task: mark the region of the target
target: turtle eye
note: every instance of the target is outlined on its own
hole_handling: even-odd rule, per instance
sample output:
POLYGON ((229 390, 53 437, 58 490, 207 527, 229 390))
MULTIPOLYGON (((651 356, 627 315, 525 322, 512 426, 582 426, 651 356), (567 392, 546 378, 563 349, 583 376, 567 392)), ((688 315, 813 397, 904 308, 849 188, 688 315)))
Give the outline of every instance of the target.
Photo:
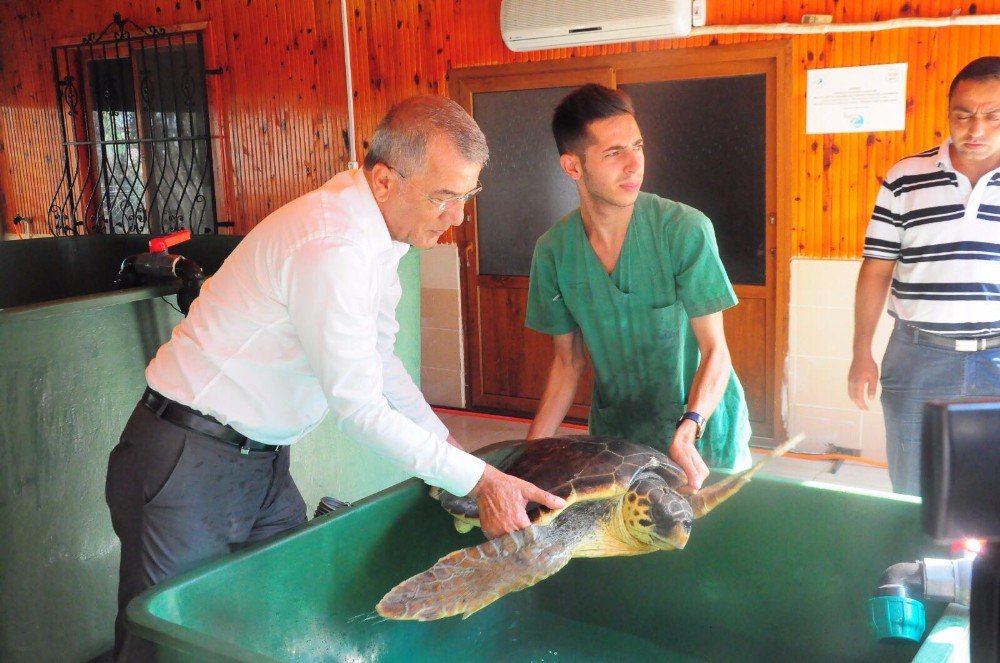
POLYGON ((693 524, 693 520, 689 519, 684 519, 681 523, 685 531, 689 533, 691 531, 693 524))

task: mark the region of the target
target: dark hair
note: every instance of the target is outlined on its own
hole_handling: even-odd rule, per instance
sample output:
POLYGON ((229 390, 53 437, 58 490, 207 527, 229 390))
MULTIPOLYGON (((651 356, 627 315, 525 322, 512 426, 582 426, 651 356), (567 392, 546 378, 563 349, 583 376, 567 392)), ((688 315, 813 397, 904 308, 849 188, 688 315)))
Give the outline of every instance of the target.
POLYGON ((465 158, 482 166, 488 159, 489 153, 486 140, 479 126, 461 105, 448 98, 435 95, 417 95, 403 100, 388 112, 377 127, 364 160, 364 167, 369 170, 381 162, 396 168, 403 176, 409 176, 424 166, 426 162, 426 147, 432 136, 441 135, 448 139, 465 158))
POLYGON ((981 81, 988 79, 995 79, 1000 80, 1000 57, 994 56, 989 56, 976 59, 967 64, 954 78, 949 89, 948 99, 951 99, 959 82, 964 80, 981 81))
POLYGON ((562 99, 554 111, 552 122, 552 131, 560 154, 574 153, 580 155, 586 147, 589 136, 588 129, 592 122, 624 114, 634 115, 633 103, 628 94, 619 89, 611 89, 601 85, 591 83, 578 88, 562 99))

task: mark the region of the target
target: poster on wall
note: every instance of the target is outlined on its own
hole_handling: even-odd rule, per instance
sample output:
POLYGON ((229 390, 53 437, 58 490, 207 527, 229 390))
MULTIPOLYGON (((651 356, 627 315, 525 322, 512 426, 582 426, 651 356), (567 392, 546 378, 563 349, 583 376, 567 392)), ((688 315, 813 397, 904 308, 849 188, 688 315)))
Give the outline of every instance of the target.
POLYGON ((905 123, 907 62, 894 64, 815 69, 807 72, 807 97, 806 130, 808 134, 843 133, 904 130, 905 123))

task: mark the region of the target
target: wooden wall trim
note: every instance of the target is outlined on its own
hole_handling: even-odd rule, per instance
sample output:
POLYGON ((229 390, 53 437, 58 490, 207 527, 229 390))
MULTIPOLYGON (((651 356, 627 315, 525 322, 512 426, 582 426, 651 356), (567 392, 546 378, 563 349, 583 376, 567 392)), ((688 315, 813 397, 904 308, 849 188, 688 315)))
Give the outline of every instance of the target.
POLYGON ((775 92, 777 117, 775 138, 777 161, 775 172, 775 190, 779 193, 776 203, 777 217, 775 299, 775 327, 776 337, 774 341, 773 375, 776 382, 774 412, 774 434, 776 441, 787 438, 784 413, 787 385, 785 365, 788 348, 790 291, 790 262, 792 255, 792 245, 791 241, 793 221, 792 200, 785 192, 791 191, 793 187, 792 167, 793 163, 792 120, 792 75, 793 45, 791 41, 782 41, 779 49, 775 51, 775 83, 777 87, 775 92))

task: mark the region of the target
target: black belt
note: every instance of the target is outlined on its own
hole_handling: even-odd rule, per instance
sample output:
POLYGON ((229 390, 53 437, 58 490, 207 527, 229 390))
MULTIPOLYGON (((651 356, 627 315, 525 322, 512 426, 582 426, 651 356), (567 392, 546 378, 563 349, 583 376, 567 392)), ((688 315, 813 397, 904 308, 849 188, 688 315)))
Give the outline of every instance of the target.
POLYGON ((920 343, 955 351, 974 352, 1000 347, 1000 335, 994 335, 989 337, 966 339, 962 339, 943 336, 924 331, 911 325, 907 325, 908 329, 912 331, 914 341, 920 343))
POLYGON ((231 427, 223 424, 211 417, 200 413, 186 406, 169 399, 147 387, 140 401, 160 418, 192 431, 240 448, 241 454, 246 455, 251 451, 259 451, 274 452, 279 450, 282 446, 263 444, 249 439, 231 427))

